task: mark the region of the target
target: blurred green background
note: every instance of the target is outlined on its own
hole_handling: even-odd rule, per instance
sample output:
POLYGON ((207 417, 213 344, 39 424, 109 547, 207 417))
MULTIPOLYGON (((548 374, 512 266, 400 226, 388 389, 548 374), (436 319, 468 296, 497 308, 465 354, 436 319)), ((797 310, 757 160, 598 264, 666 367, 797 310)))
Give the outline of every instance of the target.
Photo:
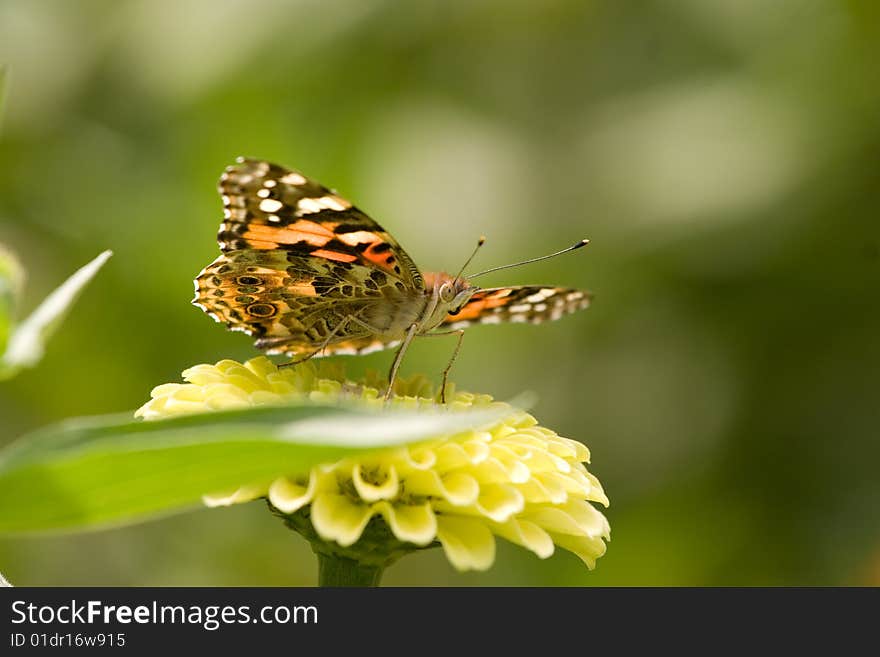
MULTIPOLYGON (((588 288, 596 294, 594 308, 549 325, 476 327, 468 333, 452 376, 460 387, 508 398, 527 389, 539 394, 536 417, 560 433, 586 442, 609 497, 613 541, 593 573, 563 550, 545 562, 501 542, 496 565, 489 573, 456 574, 438 549, 409 556, 386 572, 388 585, 779 585, 880 584, 880 165, 880 12, 876 3, 823 0, 465 1, 431 2, 272 0, 158 2, 3 0, 0 4, 0 61, 12 67, 0 142, 0 241, 17 251, 29 272, 26 295, 32 304, 105 247, 116 252, 52 342, 42 365, 0 385, 0 443, 63 417, 135 410, 157 386, 193 363, 257 355, 246 336, 227 332, 190 304, 193 276, 219 252, 214 237, 222 213, 215 180, 237 154, 276 160, 336 188, 386 226, 424 269, 456 269, 482 233, 489 239, 472 270, 538 255, 589 236, 587 250, 481 280, 484 285, 543 283, 588 288)), ((308 585, 316 582, 315 560, 306 544, 256 503, 83 535, 0 540, 0 570, 19 585, 308 585)), ((410 351, 403 370, 438 376, 454 345, 425 340, 410 351)), ((347 360, 352 374, 389 365, 390 352, 347 360)))

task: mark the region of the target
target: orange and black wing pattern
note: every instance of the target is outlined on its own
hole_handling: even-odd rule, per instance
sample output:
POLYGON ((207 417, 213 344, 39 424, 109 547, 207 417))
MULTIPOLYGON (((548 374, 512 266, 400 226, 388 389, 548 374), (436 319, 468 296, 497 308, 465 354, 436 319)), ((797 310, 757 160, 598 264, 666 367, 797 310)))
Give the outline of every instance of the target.
POLYGON ((408 287, 423 288, 424 284, 420 271, 395 239, 376 222, 335 192, 295 171, 261 160, 239 158, 236 164, 228 167, 221 177, 218 187, 224 206, 224 220, 217 236, 223 253, 244 249, 267 250, 282 250, 292 255, 317 258, 342 263, 349 263, 377 269, 404 282, 408 287))
POLYGON ((360 353, 377 348, 377 340, 360 324, 347 320, 371 304, 382 303, 388 292, 417 293, 424 289, 424 278, 404 250, 382 227, 340 195, 299 173, 265 161, 241 158, 221 175, 219 190, 223 203, 224 220, 217 236, 223 254, 207 267, 195 279, 196 295, 193 303, 232 330, 242 331, 257 338, 256 346, 270 353, 299 354, 324 345, 329 353, 360 353))
POLYGON ((592 297, 589 293, 581 290, 548 286, 513 286, 478 290, 458 312, 449 314, 438 328, 451 329, 460 329, 474 324, 521 323, 531 323, 535 324, 558 319, 564 315, 588 308, 592 297))

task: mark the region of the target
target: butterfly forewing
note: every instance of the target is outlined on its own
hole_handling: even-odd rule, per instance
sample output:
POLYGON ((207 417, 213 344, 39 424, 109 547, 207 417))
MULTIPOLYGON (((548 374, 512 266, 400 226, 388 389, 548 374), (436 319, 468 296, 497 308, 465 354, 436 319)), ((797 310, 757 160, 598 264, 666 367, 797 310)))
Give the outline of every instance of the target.
POLYGON ((224 221, 217 236, 222 252, 244 249, 267 250, 281 249, 295 255, 357 265, 379 270, 399 280, 406 286, 419 289, 425 287, 421 273, 400 245, 378 223, 333 191, 297 172, 263 161, 241 158, 236 164, 228 167, 221 177, 218 188, 224 204, 224 221))

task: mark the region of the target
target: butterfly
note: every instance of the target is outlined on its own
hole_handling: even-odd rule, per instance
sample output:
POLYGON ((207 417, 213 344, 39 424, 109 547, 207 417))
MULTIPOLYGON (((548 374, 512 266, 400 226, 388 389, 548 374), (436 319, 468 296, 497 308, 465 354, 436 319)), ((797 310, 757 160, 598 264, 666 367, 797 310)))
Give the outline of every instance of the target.
MULTIPOLYGON (((591 296, 587 291, 548 286, 521 286, 484 289, 473 285, 466 277, 439 272, 422 272, 395 239, 370 217, 340 195, 296 171, 258 159, 240 158, 221 175, 218 187, 222 199, 224 218, 217 237, 222 254, 196 276, 194 304, 233 331, 242 331, 256 338, 255 346, 269 354, 284 354, 298 362, 323 355, 362 354, 398 347, 390 372, 386 400, 390 395, 403 356, 414 337, 457 334, 459 350, 464 327, 479 323, 523 322, 538 323, 589 307, 591 296)), ((545 259, 584 246, 585 239, 566 250, 519 264, 545 259)), ((451 362, 444 372, 440 399, 445 401, 445 387, 451 362)), ((469 278, 513 266, 507 265, 481 272, 469 278)))

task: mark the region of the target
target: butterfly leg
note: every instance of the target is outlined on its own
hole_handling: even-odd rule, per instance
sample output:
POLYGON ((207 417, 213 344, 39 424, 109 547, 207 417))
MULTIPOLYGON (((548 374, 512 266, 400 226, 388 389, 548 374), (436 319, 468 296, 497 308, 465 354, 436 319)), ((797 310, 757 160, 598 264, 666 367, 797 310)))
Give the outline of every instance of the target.
POLYGON ((454 351, 447 365, 442 373, 442 378, 440 400, 442 404, 446 404, 446 389, 448 381, 448 376, 460 350, 464 333, 463 329, 454 330, 422 334, 421 337, 440 337, 453 335, 457 335, 458 339, 454 351))
POLYGON ((419 325, 414 323, 410 326, 396 354, 390 370, 388 385, 384 398, 386 402, 390 399, 397 373, 405 353, 414 336, 416 335, 419 325))
MULTIPOLYGON (((411 325, 394 358, 389 376, 389 383, 384 398, 387 401, 391 396, 395 379, 404 354, 410 343, 417 333, 418 329, 418 324, 411 325)), ((365 322, 356 316, 352 315, 350 319, 363 328, 371 335, 377 335, 381 333, 381 330, 374 327, 365 322)))
POLYGON ((459 353, 464 335, 464 330, 459 330, 454 332, 459 334, 458 335, 456 346, 448 363, 442 373, 441 396, 441 404, 446 404, 446 389, 448 381, 448 375, 459 353))

